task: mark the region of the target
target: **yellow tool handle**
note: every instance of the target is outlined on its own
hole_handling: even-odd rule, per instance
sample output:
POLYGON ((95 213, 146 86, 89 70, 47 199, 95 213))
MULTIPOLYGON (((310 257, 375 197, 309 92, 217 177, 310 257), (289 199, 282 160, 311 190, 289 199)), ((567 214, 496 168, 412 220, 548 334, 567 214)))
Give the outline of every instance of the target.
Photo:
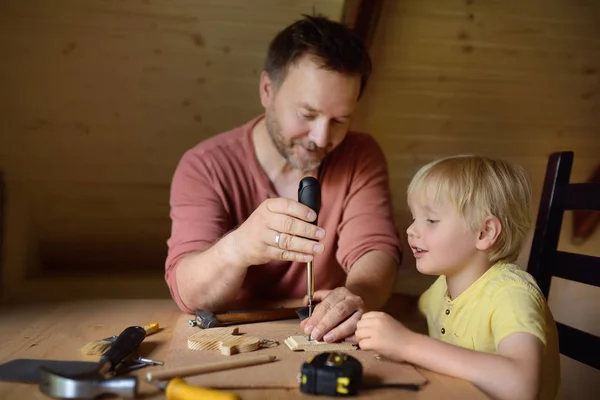
POLYGON ((158 332, 159 328, 159 324, 157 323, 152 323, 144 325, 142 327, 145 331, 147 336, 152 334, 158 332))
POLYGON ((239 400, 239 397, 234 393, 218 390, 193 386, 187 383, 183 380, 179 378, 173 378, 168 384, 166 388, 166 400, 197 400, 201 399, 204 400, 239 400))

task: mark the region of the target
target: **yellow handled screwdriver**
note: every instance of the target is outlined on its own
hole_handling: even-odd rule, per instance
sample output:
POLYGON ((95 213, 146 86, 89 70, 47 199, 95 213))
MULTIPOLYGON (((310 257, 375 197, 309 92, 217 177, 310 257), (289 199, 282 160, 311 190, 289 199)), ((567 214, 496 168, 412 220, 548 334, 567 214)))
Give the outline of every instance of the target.
POLYGON ((150 381, 148 382, 166 391, 166 400, 194 400, 198 399, 207 400, 239 400, 239 397, 235 393, 195 386, 189 384, 180 378, 174 378, 167 382, 150 381))

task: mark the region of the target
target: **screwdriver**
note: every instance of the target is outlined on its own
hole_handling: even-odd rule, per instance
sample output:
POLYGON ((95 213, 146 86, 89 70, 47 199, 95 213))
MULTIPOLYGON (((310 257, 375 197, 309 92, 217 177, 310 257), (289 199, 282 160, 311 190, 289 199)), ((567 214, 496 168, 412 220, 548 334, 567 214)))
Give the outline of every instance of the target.
MULTIPOLYGON (((317 218, 311 223, 317 226, 318 215, 320 210, 321 196, 321 190, 319 181, 315 178, 311 176, 307 176, 300 181, 298 191, 298 202, 303 204, 314 210, 317 215, 317 218)), ((312 303, 314 292, 314 273, 313 262, 309 261, 307 264, 307 286, 308 304, 309 318, 312 314, 312 303)))
POLYGON ((195 386, 189 384, 180 378, 172 378, 169 382, 149 381, 149 383, 158 387, 165 391, 167 400, 193 400, 197 399, 208 400, 239 400, 239 397, 235 393, 195 386))

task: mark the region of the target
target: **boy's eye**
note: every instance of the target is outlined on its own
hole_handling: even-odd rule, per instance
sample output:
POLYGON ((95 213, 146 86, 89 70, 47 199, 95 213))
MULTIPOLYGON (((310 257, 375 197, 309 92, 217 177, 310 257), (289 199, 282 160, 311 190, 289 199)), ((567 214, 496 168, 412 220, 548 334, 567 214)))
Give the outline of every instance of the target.
POLYGON ((434 224, 440 221, 438 220, 427 219, 426 221, 429 223, 434 224))

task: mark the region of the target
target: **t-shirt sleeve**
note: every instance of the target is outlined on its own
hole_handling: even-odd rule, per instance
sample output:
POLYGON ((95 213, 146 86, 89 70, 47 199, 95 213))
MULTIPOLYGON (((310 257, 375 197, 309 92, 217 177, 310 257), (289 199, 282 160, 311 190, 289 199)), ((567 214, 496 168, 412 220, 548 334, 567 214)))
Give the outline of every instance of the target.
POLYGON ((222 199, 213 183, 212 175, 215 169, 210 167, 209 162, 199 154, 187 151, 181 159, 174 173, 171 186, 170 201, 171 235, 167 242, 168 252, 165 267, 165 279, 173 298, 182 311, 191 313, 195 312, 185 305, 179 295, 175 274, 178 262, 188 253, 207 249, 226 233, 230 226, 230 219, 222 199))
POLYGON ((493 310, 491 321, 491 328, 497 350, 501 341, 513 333, 525 332, 533 335, 540 339, 545 347, 546 343, 545 301, 524 284, 516 283, 505 283, 493 296, 492 302, 493 310))
POLYGON ((369 138, 360 142, 360 148, 352 149, 352 162, 347 164, 349 168, 353 168, 352 179, 349 190, 343 205, 343 214, 341 222, 338 227, 338 248, 336 256, 341 266, 348 272, 354 263, 366 253, 372 250, 381 250, 391 255, 399 265, 401 261, 401 252, 398 232, 394 223, 391 202, 387 164, 383 152, 373 138, 369 138))

